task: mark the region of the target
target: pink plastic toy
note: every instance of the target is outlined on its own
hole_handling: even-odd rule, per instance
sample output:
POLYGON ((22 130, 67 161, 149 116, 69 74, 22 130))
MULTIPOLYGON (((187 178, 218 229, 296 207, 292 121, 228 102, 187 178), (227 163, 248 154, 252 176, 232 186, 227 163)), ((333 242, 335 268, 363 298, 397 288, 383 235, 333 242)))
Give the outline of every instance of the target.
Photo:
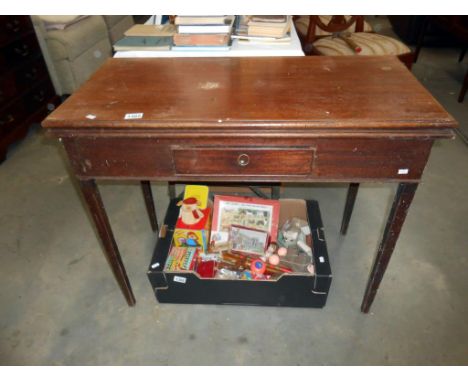
POLYGON ((278 255, 272 254, 274 255, 269 256, 268 261, 271 265, 278 265, 280 262, 280 257, 278 255))
POLYGON ((286 256, 287 254, 287 248, 283 247, 280 247, 277 252, 279 256, 286 256))

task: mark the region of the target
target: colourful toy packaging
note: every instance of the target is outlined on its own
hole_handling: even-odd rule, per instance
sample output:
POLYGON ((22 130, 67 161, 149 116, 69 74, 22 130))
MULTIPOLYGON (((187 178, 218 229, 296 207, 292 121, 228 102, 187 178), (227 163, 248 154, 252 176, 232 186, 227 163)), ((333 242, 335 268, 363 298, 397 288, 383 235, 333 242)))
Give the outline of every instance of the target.
POLYGON ((165 271, 177 271, 184 270, 186 271, 193 270, 197 259, 198 253, 198 249, 194 248, 172 247, 165 264, 165 271))
POLYGON ((205 253, 208 249, 209 237, 211 226, 211 209, 208 202, 208 187, 204 186, 197 186, 187 185, 185 189, 184 199, 177 204, 180 208, 179 217, 177 221, 173 237, 173 244, 177 247, 200 247, 205 253))

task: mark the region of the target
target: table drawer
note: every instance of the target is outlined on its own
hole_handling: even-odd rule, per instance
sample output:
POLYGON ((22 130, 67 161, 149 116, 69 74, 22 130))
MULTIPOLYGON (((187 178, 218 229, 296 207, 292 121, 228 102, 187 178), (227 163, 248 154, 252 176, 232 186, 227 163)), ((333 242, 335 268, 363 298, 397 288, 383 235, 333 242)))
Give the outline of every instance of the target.
POLYGON ((211 147, 173 146, 172 151, 175 173, 178 175, 185 175, 189 174, 200 175, 217 175, 221 176, 226 175, 234 176, 251 175, 287 175, 291 176, 298 175, 302 176, 311 174, 314 162, 315 151, 312 147, 284 148, 279 147, 263 148, 227 147, 215 148, 211 147))
POLYGON ((336 139, 284 140, 258 139, 259 146, 251 146, 251 139, 236 139, 236 146, 230 146, 232 139, 200 139, 188 139, 184 142, 175 139, 151 138, 147 137, 137 138, 116 137, 104 138, 92 137, 66 138, 64 142, 78 176, 109 178, 118 177, 140 179, 190 180, 202 178, 215 181, 237 181, 245 179, 260 181, 308 181, 319 180, 323 181, 408 180, 419 180, 422 174, 432 145, 432 140, 417 141, 399 139, 336 139))

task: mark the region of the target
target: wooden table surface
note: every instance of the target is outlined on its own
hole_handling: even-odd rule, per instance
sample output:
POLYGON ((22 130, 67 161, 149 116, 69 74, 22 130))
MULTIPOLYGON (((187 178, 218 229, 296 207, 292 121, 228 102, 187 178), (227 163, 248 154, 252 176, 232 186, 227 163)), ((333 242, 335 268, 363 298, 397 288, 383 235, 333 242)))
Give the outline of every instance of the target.
POLYGON ((220 130, 241 128, 270 129, 278 125, 282 128, 359 130, 366 129, 410 129, 423 130, 452 128, 456 125, 454 120, 416 79, 397 58, 388 56, 376 57, 313 57, 244 58, 218 58, 110 59, 75 93, 42 123, 45 128, 123 128, 164 129, 168 128, 191 129, 207 128, 220 130), (127 113, 144 113, 141 119, 125 120, 127 113))
POLYGON ((341 232, 345 235, 360 182, 399 182, 398 187, 366 289, 361 309, 365 314, 369 311, 391 256, 435 139, 454 137, 455 121, 396 57, 356 57, 182 58, 109 59, 86 83, 42 123, 48 133, 61 139, 102 242, 112 271, 129 305, 135 305, 135 299, 96 184, 97 179, 140 180, 153 229, 158 227, 149 180, 189 183, 209 181, 246 183, 313 182, 350 182, 341 232), (135 114, 141 116, 136 119, 126 119, 135 114))

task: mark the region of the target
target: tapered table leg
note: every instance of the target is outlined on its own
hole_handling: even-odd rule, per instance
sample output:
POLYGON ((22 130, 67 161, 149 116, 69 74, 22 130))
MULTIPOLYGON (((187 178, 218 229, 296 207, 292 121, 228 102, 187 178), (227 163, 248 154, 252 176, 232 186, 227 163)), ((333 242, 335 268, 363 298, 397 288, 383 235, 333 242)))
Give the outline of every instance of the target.
POLYGON ((468 89, 468 69, 467 71, 464 78, 462 87, 459 94, 458 101, 459 103, 463 102, 465 96, 468 89))
POLYGON ((392 208, 387 221, 382 240, 379 247, 368 282, 361 307, 362 313, 368 313, 376 294, 394 249, 411 203, 417 188, 417 183, 400 183, 397 190, 393 203, 392 208))
POLYGON ((271 187, 271 199, 278 200, 280 197, 280 185, 275 185, 271 187))
POLYGON ((98 188, 94 179, 90 180, 83 180, 79 181, 81 190, 102 243, 104 247, 104 252, 115 278, 129 306, 135 305, 136 301, 134 296, 116 243, 112 231, 98 188))
POLYGON ((468 49, 468 46, 466 46, 461 50, 460 55, 458 61, 458 62, 462 62, 468 49))
POLYGON ((158 232, 159 230, 158 226, 157 217, 154 201, 154 200, 151 189, 151 185, 149 181, 141 181, 141 185, 144 198, 147 211, 152 229, 154 232, 158 232))
POLYGON ((414 61, 413 61, 415 64, 419 56, 422 46, 424 42, 424 37, 428 28, 430 21, 430 16, 424 16, 424 20, 423 20, 421 25, 417 42, 414 54, 414 61))
POLYGON ((169 197, 171 200, 176 198, 176 192, 175 183, 169 181, 168 186, 169 197))
POLYGON ((342 222, 341 229, 340 231, 342 235, 346 235, 349 223, 353 210, 357 194, 359 187, 359 183, 350 183, 347 194, 344 212, 342 222))

